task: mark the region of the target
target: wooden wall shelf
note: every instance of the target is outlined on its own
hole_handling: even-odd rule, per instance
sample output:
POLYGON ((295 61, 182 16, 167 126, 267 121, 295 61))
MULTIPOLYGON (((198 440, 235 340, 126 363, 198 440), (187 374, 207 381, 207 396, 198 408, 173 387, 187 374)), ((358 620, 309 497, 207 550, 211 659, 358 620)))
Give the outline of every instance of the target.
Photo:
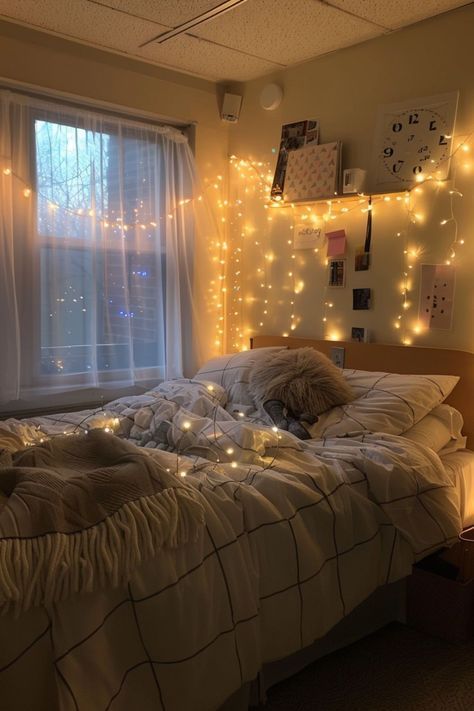
POLYGON ((407 190, 389 193, 359 193, 341 194, 330 196, 316 200, 300 201, 276 201, 272 200, 265 203, 268 207, 276 209, 292 207, 301 207, 318 205, 350 204, 362 203, 367 202, 371 197, 373 202, 390 201, 401 201, 412 191, 407 190))

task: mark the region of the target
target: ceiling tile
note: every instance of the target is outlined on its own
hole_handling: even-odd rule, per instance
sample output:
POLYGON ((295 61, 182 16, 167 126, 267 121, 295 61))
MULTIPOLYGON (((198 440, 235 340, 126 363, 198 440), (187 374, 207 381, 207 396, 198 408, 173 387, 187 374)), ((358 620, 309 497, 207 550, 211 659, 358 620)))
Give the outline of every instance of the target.
POLYGON ((465 0, 425 0, 421 1, 405 0, 399 0, 392 2, 385 0, 329 0, 331 5, 368 19, 387 28, 396 29, 435 15, 467 4, 465 0))
POLYGON ((279 67, 275 63, 243 54, 198 38, 185 35, 181 35, 162 44, 154 43, 138 50, 140 56, 161 65, 177 68, 216 81, 245 81, 273 71, 279 67))
POLYGON ((352 17, 330 6, 309 0, 260 0, 256 2, 248 2, 208 24, 194 28, 193 34, 228 46, 258 57, 279 62, 286 65, 306 60, 312 57, 377 36, 382 31, 369 22, 352 17))
POLYGON ((218 5, 221 0, 0 0, 0 16, 42 30, 174 69, 220 81, 245 81, 344 47, 352 45, 382 34, 387 29, 395 29, 465 4, 466 0, 311 0, 248 0, 220 17, 161 44, 155 42, 143 48, 139 46, 160 34, 218 5))
POLYGON ((164 32, 169 28, 125 15, 84 0, 29 0, 0 0, 0 15, 12 19, 26 23, 37 28, 51 31, 67 37, 87 42, 107 48, 135 54, 138 46, 160 32, 164 32))
POLYGON ((178 0, 173 2, 169 0, 91 0, 94 2, 114 8, 123 12, 156 22, 160 24, 166 25, 171 28, 183 23, 215 7, 219 4, 220 0, 178 0))

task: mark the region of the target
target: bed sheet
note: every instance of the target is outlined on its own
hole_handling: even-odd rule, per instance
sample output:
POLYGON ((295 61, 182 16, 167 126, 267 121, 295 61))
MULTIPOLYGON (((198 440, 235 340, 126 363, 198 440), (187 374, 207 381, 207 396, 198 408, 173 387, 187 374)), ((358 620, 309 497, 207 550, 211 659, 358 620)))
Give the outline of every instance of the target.
POLYGON ((465 449, 443 455, 440 458, 447 472, 454 482, 458 493, 460 510, 463 526, 464 528, 474 525, 474 452, 470 450, 465 449))

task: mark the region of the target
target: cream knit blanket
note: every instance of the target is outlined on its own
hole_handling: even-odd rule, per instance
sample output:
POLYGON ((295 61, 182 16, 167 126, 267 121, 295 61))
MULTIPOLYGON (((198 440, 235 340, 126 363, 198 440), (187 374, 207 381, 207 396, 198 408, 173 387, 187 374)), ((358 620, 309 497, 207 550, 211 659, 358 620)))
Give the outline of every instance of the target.
POLYGON ((57 437, 37 446, 0 458, 0 605, 3 612, 10 610, 17 614, 35 605, 55 602, 70 596, 127 581, 136 567, 144 560, 156 554, 163 546, 176 547, 196 538, 205 520, 198 492, 189 488, 163 467, 147 451, 97 429, 84 435, 57 437))

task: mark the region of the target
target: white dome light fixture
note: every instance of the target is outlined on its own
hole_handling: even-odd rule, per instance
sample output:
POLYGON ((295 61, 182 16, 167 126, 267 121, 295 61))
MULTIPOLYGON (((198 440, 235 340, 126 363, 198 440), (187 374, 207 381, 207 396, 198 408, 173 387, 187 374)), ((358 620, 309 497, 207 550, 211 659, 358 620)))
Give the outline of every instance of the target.
POLYGON ((275 110, 280 104, 282 100, 283 96, 283 92, 282 88, 278 85, 274 83, 270 83, 265 85, 261 92, 260 97, 260 104, 263 109, 270 111, 275 110))

